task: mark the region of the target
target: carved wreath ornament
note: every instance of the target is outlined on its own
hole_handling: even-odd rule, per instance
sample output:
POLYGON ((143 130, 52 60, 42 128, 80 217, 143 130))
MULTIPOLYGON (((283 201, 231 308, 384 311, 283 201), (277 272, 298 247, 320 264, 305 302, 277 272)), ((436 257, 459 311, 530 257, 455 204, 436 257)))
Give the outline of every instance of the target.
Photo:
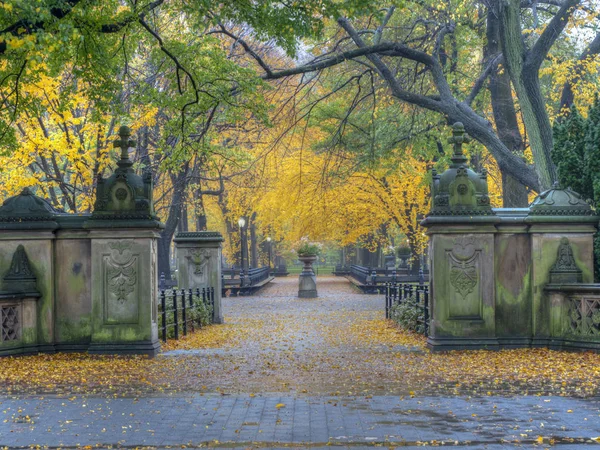
POLYGON ((203 275, 206 266, 210 258, 210 252, 207 250, 201 250, 195 249, 197 250, 191 250, 189 255, 187 257, 188 261, 194 266, 194 275, 203 275))
POLYGON ((137 281, 137 276, 135 264, 137 260, 131 251, 131 242, 120 241, 120 242, 108 244, 112 251, 107 262, 108 287, 110 292, 115 295, 117 299, 120 303, 124 303, 129 295, 134 292, 137 281))
POLYGON ((450 254, 451 265, 450 274, 450 282, 456 291, 465 299, 468 294, 472 293, 478 282, 478 271, 476 266, 477 254, 475 247, 475 239, 472 237, 463 237, 455 239, 454 243, 453 250, 450 254))

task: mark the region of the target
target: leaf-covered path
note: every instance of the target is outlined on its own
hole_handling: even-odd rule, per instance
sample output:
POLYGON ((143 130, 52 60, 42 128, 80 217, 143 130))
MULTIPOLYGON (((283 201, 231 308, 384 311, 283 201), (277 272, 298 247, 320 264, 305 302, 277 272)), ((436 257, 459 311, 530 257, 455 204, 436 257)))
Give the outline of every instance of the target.
POLYGON ((236 447, 309 446, 315 448, 337 445, 353 448, 383 444, 389 446, 457 445, 478 448, 505 448, 511 445, 548 447, 553 444, 574 445, 600 443, 600 406, 597 394, 600 383, 600 354, 553 352, 544 349, 491 352, 457 352, 431 355, 424 347, 424 338, 403 331, 384 320, 383 297, 359 294, 344 278, 319 278, 319 299, 296 299, 297 278, 278 279, 258 296, 224 298, 226 325, 210 326, 179 341, 170 341, 157 358, 92 356, 81 354, 41 355, 0 359, 0 447, 57 446, 189 447, 200 446, 236 447))
POLYGON ((171 344, 174 349, 163 353, 164 358, 201 358, 208 363, 199 365, 193 375, 208 389, 234 393, 288 392, 330 394, 353 394, 361 392, 377 393, 406 390, 403 382, 394 375, 393 354, 400 352, 421 352, 422 338, 406 334, 401 336, 384 321, 384 302, 381 296, 364 295, 343 278, 319 278, 319 299, 297 299, 297 277, 278 278, 256 297, 233 297, 224 299, 224 315, 231 332, 218 348, 203 348, 204 337, 199 335, 171 344), (391 334, 386 340, 386 332, 391 334))
POLYGON ((157 358, 96 356, 84 354, 40 355, 0 359, 0 383, 5 394, 131 396, 186 392, 230 394, 251 394, 280 393, 300 395, 396 395, 400 396, 544 394, 581 397, 597 396, 600 388, 600 355, 591 353, 573 353, 536 349, 497 351, 469 351, 434 354, 425 349, 423 337, 403 331, 384 319, 384 301, 382 296, 362 295, 346 279, 331 277, 319 278, 319 299, 296 299, 297 277, 279 278, 257 296, 223 299, 226 324, 207 327, 178 341, 169 341, 157 358))

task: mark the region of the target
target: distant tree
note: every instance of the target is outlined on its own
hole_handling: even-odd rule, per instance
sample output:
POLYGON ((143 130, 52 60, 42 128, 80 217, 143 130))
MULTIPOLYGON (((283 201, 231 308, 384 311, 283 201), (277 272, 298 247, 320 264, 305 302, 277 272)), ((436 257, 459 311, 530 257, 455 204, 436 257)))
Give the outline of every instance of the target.
POLYGON ((552 153, 552 158, 556 165, 559 179, 561 185, 571 188, 586 198, 593 198, 593 190, 586 173, 583 177, 580 170, 585 164, 585 149, 586 121, 581 115, 577 107, 573 106, 568 116, 565 120, 555 124, 553 132, 555 141, 552 153))
MULTIPOLYGON (((587 118, 583 118, 576 108, 572 107, 568 117, 554 125, 554 147, 552 151, 552 157, 557 168, 559 182, 563 186, 570 187, 592 203, 596 209, 600 208, 600 100, 597 95, 593 104, 588 111, 587 118)), ((596 263, 595 271, 596 279, 600 279, 600 234, 596 234, 594 250, 596 263)))

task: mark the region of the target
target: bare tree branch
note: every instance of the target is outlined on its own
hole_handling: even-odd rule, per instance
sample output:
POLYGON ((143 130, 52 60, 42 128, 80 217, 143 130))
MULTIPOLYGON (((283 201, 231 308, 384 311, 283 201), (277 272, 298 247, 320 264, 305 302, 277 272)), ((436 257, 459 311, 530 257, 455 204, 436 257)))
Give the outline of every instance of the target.
POLYGON ((546 27, 527 55, 524 65, 529 70, 538 70, 553 44, 560 35, 566 26, 570 17, 581 0, 565 0, 559 10, 546 27))

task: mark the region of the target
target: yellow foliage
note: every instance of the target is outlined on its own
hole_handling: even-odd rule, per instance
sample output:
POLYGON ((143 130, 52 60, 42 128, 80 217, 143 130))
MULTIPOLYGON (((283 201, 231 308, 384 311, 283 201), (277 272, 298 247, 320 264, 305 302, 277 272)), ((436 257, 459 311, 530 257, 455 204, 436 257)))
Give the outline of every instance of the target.
MULTIPOLYGON (((94 111, 95 106, 86 94, 86 88, 66 71, 61 77, 41 75, 36 83, 22 85, 23 95, 31 102, 37 102, 40 113, 36 116, 23 112, 16 120, 18 146, 14 152, 0 157, 0 196, 4 198, 15 195, 25 187, 38 187, 40 196, 48 198, 55 207, 63 209, 67 212, 89 212, 94 204, 94 178, 115 162, 115 155, 112 151, 112 141, 114 137, 108 134, 116 131, 109 115, 94 111)), ((135 120, 136 127, 155 125, 156 108, 140 107, 132 109, 131 113, 135 120)), ((32 39, 31 35, 23 39, 32 39)), ((30 71, 35 67, 33 62, 30 71)))

